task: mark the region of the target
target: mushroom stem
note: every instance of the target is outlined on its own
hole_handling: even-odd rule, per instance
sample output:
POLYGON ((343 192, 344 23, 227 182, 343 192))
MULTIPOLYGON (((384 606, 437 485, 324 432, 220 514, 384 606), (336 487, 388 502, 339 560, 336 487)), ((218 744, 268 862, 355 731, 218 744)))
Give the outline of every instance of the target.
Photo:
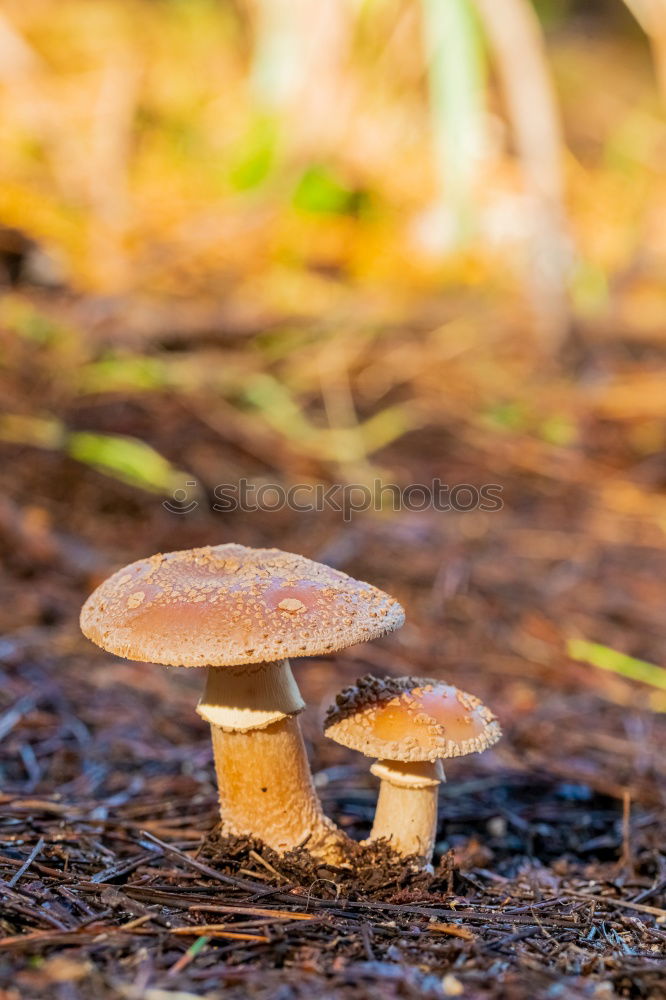
POLYGON ((263 728, 242 732, 229 732, 213 724, 211 728, 223 830, 225 834, 257 837, 279 853, 302 846, 315 856, 333 864, 342 864, 348 852, 350 841, 324 814, 314 788, 298 719, 294 716, 288 716, 263 728))
POLYGON ((402 856, 416 855, 425 859, 426 865, 431 863, 435 841, 437 821, 437 803, 439 786, 444 777, 441 762, 416 762, 382 761, 372 765, 371 772, 381 779, 381 783, 370 841, 385 839, 393 849, 402 856))
POLYGON ((287 659, 229 668, 209 667, 206 688, 197 709, 198 713, 210 723, 218 784, 223 833, 255 837, 281 853, 304 844, 310 853, 330 863, 339 864, 344 861, 351 842, 324 814, 315 790, 297 716, 304 705, 287 659))

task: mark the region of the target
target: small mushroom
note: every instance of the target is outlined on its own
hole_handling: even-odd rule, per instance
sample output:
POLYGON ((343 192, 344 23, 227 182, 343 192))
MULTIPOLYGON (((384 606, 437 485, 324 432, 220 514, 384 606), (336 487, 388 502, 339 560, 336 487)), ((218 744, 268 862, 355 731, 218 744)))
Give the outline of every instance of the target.
POLYGON ((173 666, 207 666, 206 686, 197 711, 211 726, 223 826, 225 833, 257 837, 280 852, 305 844, 310 852, 332 863, 342 861, 349 840, 323 813, 313 785, 297 716, 305 706, 286 657, 324 654, 378 636, 402 625, 405 615, 399 603, 378 589, 304 557, 272 549, 252 549, 235 543, 152 556, 125 567, 105 581, 87 600, 80 615, 83 634, 109 652, 131 659, 173 666))
POLYGON ((341 744, 378 759, 370 771, 382 781, 370 840, 386 839, 394 850, 402 856, 418 855, 428 865, 432 858, 436 832, 438 786, 445 778, 441 760, 484 750, 500 739, 501 731, 495 716, 476 697, 440 681, 415 677, 379 679, 367 674, 354 685, 343 690, 327 713, 324 725, 326 735, 341 744))

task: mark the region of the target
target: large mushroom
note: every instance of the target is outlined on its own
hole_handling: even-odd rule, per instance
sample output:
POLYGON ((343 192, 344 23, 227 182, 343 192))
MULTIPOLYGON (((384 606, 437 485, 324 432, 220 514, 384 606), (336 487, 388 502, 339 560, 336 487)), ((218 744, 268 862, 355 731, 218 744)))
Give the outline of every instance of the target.
POLYGON ((99 586, 82 607, 81 628, 85 635, 107 651, 129 659, 174 666, 207 666, 207 683, 197 711, 210 723, 224 833, 257 837, 280 852, 305 844, 310 852, 332 863, 342 861, 348 840, 324 814, 315 793, 298 720, 304 704, 286 657, 325 654, 398 628, 405 619, 400 604, 379 589, 301 556, 274 549, 253 549, 234 543, 152 556, 121 569, 99 586))
POLYGON ((324 725, 326 735, 337 742, 378 760, 370 769, 382 781, 370 841, 385 839, 396 852, 403 856, 418 855, 427 866, 432 858, 436 833, 438 788, 444 776, 441 760, 485 750, 500 738, 501 730, 495 716, 474 696, 441 681, 413 677, 380 679, 367 675, 341 692, 327 713, 324 725))

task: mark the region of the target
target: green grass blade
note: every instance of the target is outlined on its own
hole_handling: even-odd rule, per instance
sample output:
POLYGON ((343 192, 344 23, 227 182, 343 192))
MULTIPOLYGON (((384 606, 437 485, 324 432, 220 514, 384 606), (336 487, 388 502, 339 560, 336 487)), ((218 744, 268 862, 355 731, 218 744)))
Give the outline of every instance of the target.
POLYGON ((473 5, 469 0, 422 0, 424 38, 427 58, 431 117, 435 152, 444 201, 456 218, 459 240, 464 241, 474 224, 473 188, 480 156, 485 143, 485 100, 484 93, 485 55, 473 5))
POLYGON ((188 474, 175 468, 160 454, 148 444, 138 439, 117 435, 108 435, 82 431, 72 433, 68 436, 66 450, 71 457, 125 483, 156 493, 170 493, 183 486, 185 480, 191 478, 188 474))
POLYGON ((574 660, 585 663, 652 686, 666 691, 666 669, 642 660, 637 659, 623 653, 600 644, 581 639, 570 639, 567 646, 568 655, 574 660))
POLYGON ((56 450, 62 447, 65 434, 65 429, 62 423, 55 418, 31 416, 20 414, 8 413, 0 415, 0 440, 8 443, 56 450))

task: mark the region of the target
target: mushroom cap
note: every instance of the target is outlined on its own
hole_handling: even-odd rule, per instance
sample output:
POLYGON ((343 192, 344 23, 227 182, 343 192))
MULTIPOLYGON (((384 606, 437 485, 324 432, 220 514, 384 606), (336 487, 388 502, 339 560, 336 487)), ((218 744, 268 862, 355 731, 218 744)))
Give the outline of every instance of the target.
POLYGON ((319 655, 374 638, 402 626, 405 612, 397 601, 379 589, 302 556, 275 549, 255 549, 236 544, 222 545, 160 554, 134 562, 105 580, 84 603, 80 620, 83 634, 107 651, 129 659, 176 666, 231 666, 297 656, 319 655))
POLYGON ((442 681, 417 677, 379 679, 368 675, 357 681, 356 685, 345 689, 336 697, 336 704, 328 709, 324 725, 326 735, 341 744, 381 760, 408 761, 430 761, 484 751, 501 737, 500 725, 490 710, 476 697, 442 681))

